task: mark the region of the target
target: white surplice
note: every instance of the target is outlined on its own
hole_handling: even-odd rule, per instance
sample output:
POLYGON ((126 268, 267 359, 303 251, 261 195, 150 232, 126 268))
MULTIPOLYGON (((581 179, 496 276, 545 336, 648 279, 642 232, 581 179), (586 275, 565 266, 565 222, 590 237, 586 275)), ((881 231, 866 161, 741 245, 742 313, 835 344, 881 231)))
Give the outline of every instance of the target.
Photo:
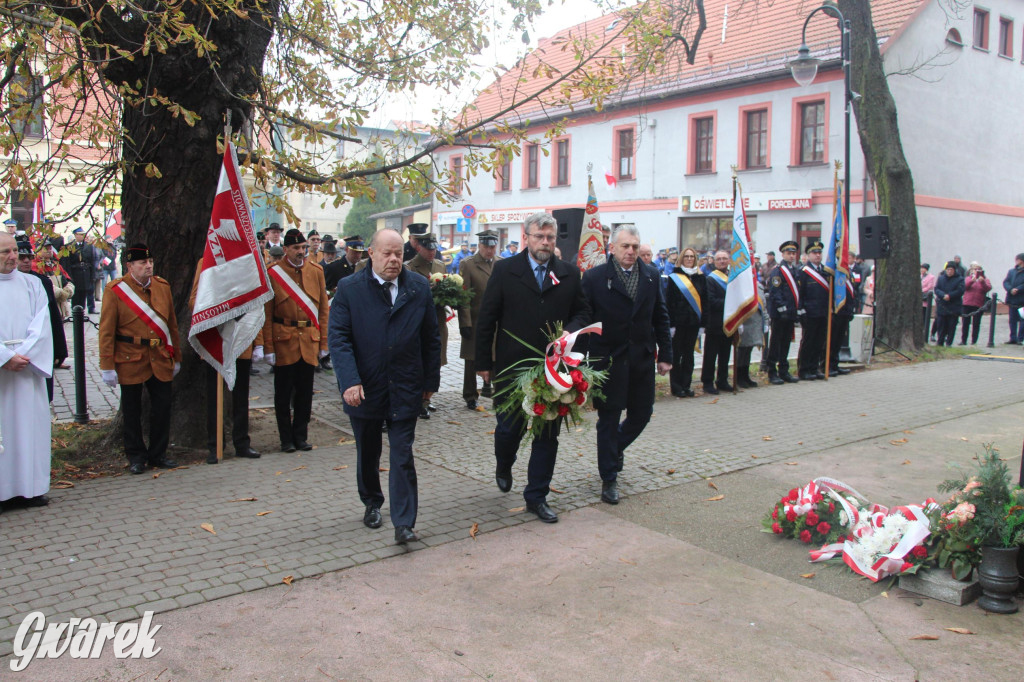
POLYGON ((47 297, 40 280, 32 275, 15 271, 8 274, 0 274, 0 441, 4 450, 0 453, 0 502, 18 496, 29 498, 45 494, 50 486, 51 439, 49 406, 45 379, 51 377, 53 366, 53 349, 47 297), (31 363, 18 373, 2 368, 15 354, 27 357, 31 363))

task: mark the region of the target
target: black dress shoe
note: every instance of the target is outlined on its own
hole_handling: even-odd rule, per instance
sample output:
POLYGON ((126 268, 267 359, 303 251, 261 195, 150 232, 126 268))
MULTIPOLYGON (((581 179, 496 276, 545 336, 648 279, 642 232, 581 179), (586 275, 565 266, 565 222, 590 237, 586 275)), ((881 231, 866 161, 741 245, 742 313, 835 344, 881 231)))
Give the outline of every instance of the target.
POLYGON ((695 397, 695 393, 693 390, 689 389, 685 389, 683 392, 685 397, 695 397))
POLYGON ((481 389, 480 394, 482 397, 491 398, 493 395, 493 387, 491 383, 485 383, 481 389))
POLYGON ((236 457, 245 458, 249 458, 256 459, 261 457, 261 453, 255 450, 250 447, 246 447, 241 449, 236 449, 235 454, 236 457))
POLYGON ((619 494, 617 486, 617 481, 602 481, 602 487, 601 500, 606 503, 613 505, 617 505, 619 502, 619 494))
POLYGON ((672 390, 671 395, 678 398, 683 398, 687 397, 684 391, 673 391, 672 390))
POLYGON ((433 404, 428 402, 427 409, 432 412, 437 410, 437 407, 433 404))
POLYGON ((149 466, 156 468, 167 469, 175 468, 179 465, 176 461, 165 456, 161 459, 155 460, 148 462, 149 466))
POLYGON ((738 382, 739 388, 756 388, 760 385, 755 381, 751 380, 747 379, 749 380, 745 380, 738 382))
POLYGON ((846 368, 839 367, 837 366, 835 370, 839 375, 847 375, 851 373, 851 370, 846 368))
POLYGON ((260 370, 256 367, 255 366, 251 366, 249 371, 250 375, 254 376, 260 374, 260 370))
POLYGON ((826 377, 824 373, 820 371, 819 371, 815 373, 814 378, 818 380, 824 380, 826 377))
POLYGON ((734 387, 730 384, 727 383, 723 384, 717 384, 716 382, 716 387, 719 391, 732 392, 734 391, 734 387))
POLYGON ((503 469, 500 467, 496 467, 495 475, 495 479, 498 487, 501 492, 506 493, 511 490, 513 483, 513 479, 511 469, 503 469))
POLYGON ((40 507, 49 505, 50 499, 46 494, 27 498, 26 497, 24 505, 26 507, 40 507))
POLYGON ((798 375, 799 379, 807 381, 812 380, 816 380, 817 378, 816 374, 812 373, 804 372, 800 372, 798 375))
POLYGON ((468 400, 467 402, 466 400, 466 405, 467 409, 474 411, 476 411, 477 407, 477 402, 474 400, 468 400))
POLYGON ((210 451, 206 459, 206 464, 218 464, 219 460, 218 461, 217 455, 215 451, 210 451))
POLYGON ((781 374, 780 377, 784 383, 798 383, 800 380, 788 373, 786 374, 781 374))
POLYGON ((135 475, 142 474, 146 473, 146 464, 139 462, 130 464, 129 469, 130 473, 135 475))
POLYGON ((427 407, 424 406, 421 410, 421 412, 419 415, 419 419, 430 419, 430 414, 427 407))
POLYGON ((296 446, 292 443, 286 442, 281 444, 281 450, 286 453, 292 453, 296 451, 296 446))
POLYGON ((769 375, 769 383, 773 385, 782 385, 786 382, 781 378, 777 375, 769 375))
POLYGON ((363 521, 364 525, 370 528, 375 529, 381 527, 382 523, 382 517, 379 507, 368 505, 365 510, 363 521))
POLYGON ((295 448, 300 451, 311 451, 314 447, 306 441, 302 440, 298 440, 295 444, 295 448))
POLYGON ((704 387, 703 390, 705 394, 717 395, 721 392, 716 388, 710 385, 704 387))
POLYGON ((410 542, 414 542, 418 540, 417 536, 410 526, 397 526, 395 529, 395 538, 396 544, 405 544, 410 542))
POLYGON ((549 523, 554 523, 558 521, 558 515, 547 505, 545 501, 541 501, 539 502, 526 504, 526 509, 537 516, 542 522, 549 523))

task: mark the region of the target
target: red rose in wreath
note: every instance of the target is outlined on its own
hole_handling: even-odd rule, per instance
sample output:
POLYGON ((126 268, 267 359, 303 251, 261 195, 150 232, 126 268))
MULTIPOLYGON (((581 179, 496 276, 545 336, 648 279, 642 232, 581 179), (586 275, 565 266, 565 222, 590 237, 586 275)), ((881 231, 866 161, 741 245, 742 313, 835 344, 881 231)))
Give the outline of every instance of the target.
POLYGON ((810 530, 803 530, 800 534, 799 538, 802 542, 806 543, 810 543, 812 536, 810 530))
POLYGON ((797 517, 796 513, 792 510, 791 510, 787 512, 786 513, 786 520, 789 522, 793 522, 795 521, 797 517))
POLYGON ((831 528, 830 524, 826 522, 822 522, 818 524, 816 529, 818 533, 822 535, 826 535, 830 532, 831 528))
POLYGON ((911 551, 912 556, 919 558, 925 558, 928 556, 928 552, 927 548, 922 545, 916 545, 911 551))
POLYGON ((570 409, 569 405, 564 404, 560 404, 557 412, 559 417, 564 417, 569 413, 570 409))
POLYGON ((782 534, 783 530, 779 523, 778 524, 777 522, 772 524, 771 528, 773 533, 776 534, 782 534))
POLYGON ((546 406, 542 403, 536 402, 533 407, 533 413, 537 416, 542 416, 546 410, 546 406))
POLYGON ((820 519, 816 512, 810 511, 806 516, 806 524, 811 527, 818 525, 820 519))

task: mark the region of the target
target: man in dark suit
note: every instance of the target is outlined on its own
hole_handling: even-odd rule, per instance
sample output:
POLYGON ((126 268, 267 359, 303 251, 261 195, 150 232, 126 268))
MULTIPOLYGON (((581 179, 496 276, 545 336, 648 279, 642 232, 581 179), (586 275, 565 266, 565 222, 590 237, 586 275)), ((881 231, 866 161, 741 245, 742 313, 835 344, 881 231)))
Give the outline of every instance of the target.
POLYGON ((365 508, 364 525, 377 529, 382 523, 380 510, 384 501, 379 476, 383 424, 387 422, 390 451, 389 495, 396 542, 402 544, 417 540, 414 528, 418 505, 417 482, 412 447, 421 403, 438 390, 440 378, 440 342, 433 300, 427 279, 402 267, 403 242, 400 233, 387 229, 375 233, 368 247, 372 265, 340 281, 331 306, 328 343, 340 392, 356 438, 358 491, 365 508))
MULTIPOLYGON (((474 292, 470 305, 461 307, 458 312, 459 329, 462 338, 460 356, 464 361, 464 373, 463 396, 468 409, 476 410, 478 397, 477 382, 474 360, 476 337, 475 331, 483 295, 492 272, 499 236, 494 230, 485 230, 478 233, 479 245, 478 253, 461 259, 458 272, 463 279, 463 287, 474 292)), ((490 398, 493 394, 492 384, 484 383, 483 390, 479 395, 490 398)))
POLYGON ((732 392, 734 387, 728 383, 728 369, 733 337, 726 335, 723 327, 725 298, 731 254, 727 251, 719 250, 713 256, 714 267, 706 276, 706 290, 707 298, 703 308, 705 328, 705 337, 701 378, 704 392, 708 394, 716 395, 723 391, 732 392))
MULTIPOLYGON (((549 213, 533 213, 525 222, 527 249, 513 257, 496 262, 486 288, 477 323, 475 357, 477 373, 486 384, 494 378, 494 393, 499 396, 511 377, 504 373, 509 367, 534 354, 513 336, 534 347, 544 349, 547 343, 546 330, 560 322, 568 333, 583 328, 589 319, 589 309, 582 291, 579 271, 575 266, 554 257, 556 221, 549 213)), ((546 503, 556 457, 561 419, 556 419, 533 441, 524 496, 527 508, 544 522, 553 523, 559 519, 546 503)), ((496 480, 500 491, 507 492, 512 488, 512 468, 524 432, 526 415, 521 409, 515 408, 508 412, 498 411, 495 433, 496 480)))
POLYGON ((829 286, 826 272, 821 264, 823 245, 820 241, 813 241, 804 248, 809 260, 801 271, 799 280, 800 318, 802 336, 798 356, 798 377, 803 380, 825 379, 825 375, 818 370, 824 359, 829 308, 829 286))
POLYGON ((660 272, 638 260, 640 237, 636 227, 618 227, 612 236, 610 261, 589 270, 582 276, 582 287, 592 312, 591 322, 602 322, 602 333, 587 336, 590 356, 598 370, 609 369, 610 375, 602 387, 605 399, 594 401, 598 411, 597 430, 597 456, 602 485, 601 499, 608 504, 618 504, 617 473, 622 470, 625 450, 641 433, 651 418, 655 396, 655 353, 657 345, 657 371, 663 375, 671 370, 672 346, 669 319, 660 281, 660 272), (620 423, 622 410, 626 410, 626 419, 620 423))

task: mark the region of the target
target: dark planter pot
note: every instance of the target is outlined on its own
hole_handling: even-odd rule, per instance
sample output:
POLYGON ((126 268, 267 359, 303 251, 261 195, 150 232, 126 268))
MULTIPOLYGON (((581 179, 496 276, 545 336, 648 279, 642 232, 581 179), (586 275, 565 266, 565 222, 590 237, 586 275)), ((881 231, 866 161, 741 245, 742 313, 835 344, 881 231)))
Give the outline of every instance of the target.
POLYGON ((978 605, 986 611, 1003 614, 1011 614, 1018 611, 1014 596, 1019 582, 1017 564, 1019 547, 1005 548, 985 546, 982 549, 982 560, 978 568, 978 576, 984 595, 978 599, 978 605))

